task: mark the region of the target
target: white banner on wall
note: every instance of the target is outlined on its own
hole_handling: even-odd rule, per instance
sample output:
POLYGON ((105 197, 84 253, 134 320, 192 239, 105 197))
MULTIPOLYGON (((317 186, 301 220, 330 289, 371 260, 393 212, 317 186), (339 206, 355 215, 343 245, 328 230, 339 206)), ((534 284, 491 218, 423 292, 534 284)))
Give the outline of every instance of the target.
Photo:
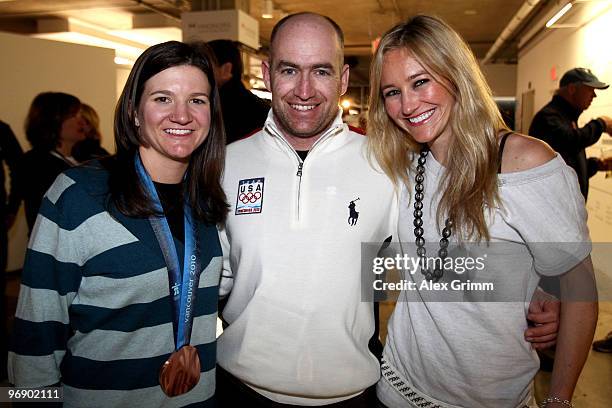
POLYGON ((240 10, 231 9, 233 10, 223 10, 203 11, 183 13, 181 17, 182 23, 183 41, 187 42, 192 41, 209 41, 217 39, 228 39, 237 41, 254 49, 259 49, 259 28, 258 21, 248 14, 240 10))

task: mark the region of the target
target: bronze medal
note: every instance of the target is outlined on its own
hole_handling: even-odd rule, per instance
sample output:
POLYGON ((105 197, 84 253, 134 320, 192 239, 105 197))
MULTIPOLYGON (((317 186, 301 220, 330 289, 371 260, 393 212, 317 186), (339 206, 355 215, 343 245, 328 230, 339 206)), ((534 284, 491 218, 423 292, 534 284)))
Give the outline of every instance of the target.
POLYGON ((191 390, 199 382, 201 365, 199 357, 196 348, 190 345, 185 345, 177 351, 173 352, 167 361, 163 365, 160 370, 159 377, 159 382, 161 387, 165 394, 171 397, 183 394, 191 390))

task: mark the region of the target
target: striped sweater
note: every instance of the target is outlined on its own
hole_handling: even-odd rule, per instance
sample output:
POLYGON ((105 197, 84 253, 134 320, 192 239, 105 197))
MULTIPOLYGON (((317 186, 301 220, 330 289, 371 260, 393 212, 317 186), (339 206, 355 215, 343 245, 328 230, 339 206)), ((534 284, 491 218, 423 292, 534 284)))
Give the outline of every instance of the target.
MULTIPOLYGON (((212 406, 215 383, 217 296, 221 261, 221 252, 216 229, 210 226, 198 226, 203 271, 201 275, 197 294, 191 343, 197 348, 201 361, 201 380, 193 390, 181 396, 170 398, 165 395, 158 384, 159 369, 174 349, 172 304, 164 259, 148 219, 128 218, 112 208, 106 211, 108 173, 97 164, 68 170, 59 176, 45 196, 28 246, 15 321, 14 340, 9 353, 9 373, 11 382, 18 386, 37 387, 62 382, 66 407, 157 407, 212 406)), ((175 239, 179 261, 183 262, 183 245, 175 239)))

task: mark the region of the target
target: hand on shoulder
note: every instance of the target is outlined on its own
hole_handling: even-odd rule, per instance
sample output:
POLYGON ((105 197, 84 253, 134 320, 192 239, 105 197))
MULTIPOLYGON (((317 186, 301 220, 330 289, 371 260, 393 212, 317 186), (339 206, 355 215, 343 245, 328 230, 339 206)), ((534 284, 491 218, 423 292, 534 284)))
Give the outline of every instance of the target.
POLYGON ((507 139, 503 153, 501 173, 508 173, 528 170, 542 165, 552 160, 555 156, 555 151, 546 143, 541 140, 525 135, 517 133, 512 133, 507 139))
POLYGON ((598 162, 598 170, 603 171, 612 171, 612 156, 603 159, 599 159, 598 162))
POLYGON ((600 119, 602 119, 605 123, 606 127, 607 128, 603 130, 607 133, 611 133, 612 131, 612 118, 611 118, 607 116, 601 116, 600 119))

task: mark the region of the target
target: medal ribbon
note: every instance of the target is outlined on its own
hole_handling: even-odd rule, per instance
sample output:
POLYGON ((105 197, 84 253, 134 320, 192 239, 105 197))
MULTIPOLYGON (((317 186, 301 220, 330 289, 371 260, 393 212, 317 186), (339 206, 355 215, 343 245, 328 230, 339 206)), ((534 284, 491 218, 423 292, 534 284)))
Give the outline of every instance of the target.
POLYGON ((152 180, 144 168, 139 154, 137 154, 135 160, 136 169, 145 189, 152 200, 156 211, 163 216, 152 215, 149 219, 160 247, 167 266, 170 290, 173 301, 173 328, 175 343, 175 350, 178 350, 190 341, 196 297, 201 270, 198 244, 191 210, 187 196, 184 200, 184 258, 183 269, 181 273, 177 249, 169 225, 163 211, 162 205, 152 180))

